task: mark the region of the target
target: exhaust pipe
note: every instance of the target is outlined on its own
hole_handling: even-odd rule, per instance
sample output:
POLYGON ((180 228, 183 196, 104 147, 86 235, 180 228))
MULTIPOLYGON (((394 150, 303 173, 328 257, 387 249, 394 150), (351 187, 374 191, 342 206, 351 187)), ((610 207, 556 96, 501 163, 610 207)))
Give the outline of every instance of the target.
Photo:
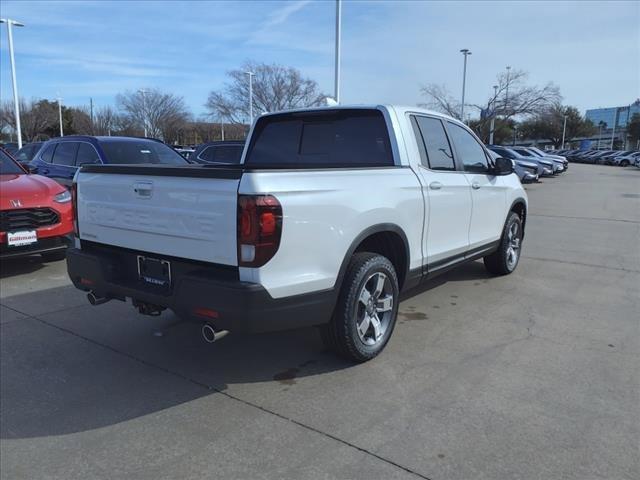
POLYGON ((96 296, 94 292, 92 291, 87 294, 87 298, 89 302, 92 306, 95 306, 103 304, 111 300, 111 298, 101 297, 96 296))
POLYGON ((205 323, 202 327, 202 335, 204 339, 207 343, 213 343, 221 339, 227 335, 230 332, 226 330, 215 330, 213 326, 209 323, 205 323))

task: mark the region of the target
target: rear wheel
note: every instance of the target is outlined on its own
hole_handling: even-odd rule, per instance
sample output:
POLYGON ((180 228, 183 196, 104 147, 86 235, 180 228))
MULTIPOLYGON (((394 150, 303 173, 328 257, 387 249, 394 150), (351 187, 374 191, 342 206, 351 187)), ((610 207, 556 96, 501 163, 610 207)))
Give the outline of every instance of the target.
POLYGON ((399 291, 397 276, 394 267, 386 257, 374 253, 362 252, 354 255, 350 262, 343 282, 335 312, 329 324, 321 328, 325 345, 349 360, 362 362, 372 359, 384 349, 392 333, 397 318, 399 291))
POLYGON ((512 273, 518 265, 521 249, 523 235, 522 222, 518 214, 511 211, 505 225, 498 250, 492 254, 484 257, 484 263, 487 270, 492 273, 498 275, 504 275, 512 273))

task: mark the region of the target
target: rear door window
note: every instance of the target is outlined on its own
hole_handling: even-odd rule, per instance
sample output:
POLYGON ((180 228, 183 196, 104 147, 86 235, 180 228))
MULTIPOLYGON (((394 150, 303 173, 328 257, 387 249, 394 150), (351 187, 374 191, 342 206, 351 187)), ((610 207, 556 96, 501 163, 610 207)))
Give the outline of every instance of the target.
POLYGON ((96 150, 92 145, 88 143, 80 142, 77 153, 76 161, 75 166, 81 166, 85 164, 100 164, 101 162, 98 154, 96 150))
POLYGON ((354 109, 344 110, 327 110, 314 112, 288 113, 263 117, 257 122, 245 163, 249 165, 294 168, 314 168, 330 167, 335 168, 394 166, 394 161, 386 122, 381 112, 377 110, 354 109))
POLYGON ((203 161, 226 164, 239 164, 241 159, 242 153, 244 147, 241 145, 217 145, 208 147, 197 157, 203 161))
POLYGON ((40 158, 44 161, 48 163, 51 163, 56 145, 55 143, 50 145, 45 148, 40 156, 40 158))
POLYGON ((75 158, 78 147, 78 142, 60 142, 57 147, 53 156, 53 162, 55 165, 70 166, 74 166, 75 162, 75 158))

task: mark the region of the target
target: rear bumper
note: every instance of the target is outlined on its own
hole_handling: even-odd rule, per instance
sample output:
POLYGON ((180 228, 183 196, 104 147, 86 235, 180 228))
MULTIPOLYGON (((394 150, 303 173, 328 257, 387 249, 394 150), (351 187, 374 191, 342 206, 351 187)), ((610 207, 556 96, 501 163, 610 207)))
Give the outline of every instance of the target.
POLYGON ((185 320, 212 323, 217 329, 243 333, 253 333, 291 329, 323 324, 329 322, 336 300, 333 289, 274 300, 261 285, 238 280, 232 269, 177 259, 170 259, 172 266, 172 286, 168 289, 162 289, 139 280, 134 265, 139 252, 102 249, 88 251, 72 248, 67 251, 67 263, 69 278, 79 290, 95 292, 96 296, 123 300, 127 298, 169 309, 185 320))

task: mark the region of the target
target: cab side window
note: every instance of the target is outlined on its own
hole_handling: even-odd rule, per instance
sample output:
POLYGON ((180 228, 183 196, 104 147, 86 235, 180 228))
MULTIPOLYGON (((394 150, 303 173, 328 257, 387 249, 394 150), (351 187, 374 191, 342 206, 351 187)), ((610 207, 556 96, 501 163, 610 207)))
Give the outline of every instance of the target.
POLYGON ((490 170, 484 149, 472 135, 467 130, 460 126, 448 121, 448 130, 451 136, 459 160, 465 171, 477 173, 486 173, 490 170))
POLYGON ((429 117, 419 116, 413 116, 412 121, 421 156, 421 161, 424 166, 433 170, 440 170, 451 171, 455 170, 455 166, 450 144, 442 122, 438 119, 429 117))

